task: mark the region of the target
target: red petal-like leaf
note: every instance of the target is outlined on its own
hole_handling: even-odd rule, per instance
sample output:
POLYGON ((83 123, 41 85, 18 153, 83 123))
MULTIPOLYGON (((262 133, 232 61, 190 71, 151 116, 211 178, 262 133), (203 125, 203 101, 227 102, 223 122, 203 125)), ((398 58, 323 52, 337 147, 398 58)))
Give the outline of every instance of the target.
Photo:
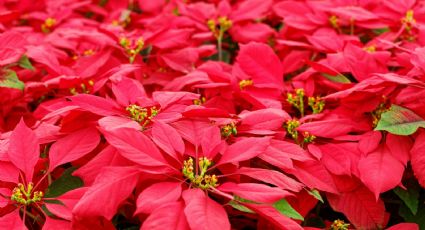
POLYGON ((23 119, 21 120, 13 131, 10 137, 9 145, 8 154, 10 160, 14 165, 25 173, 26 180, 29 182, 32 181, 33 174, 35 165, 36 165, 39 159, 39 144, 38 140, 34 131, 27 127, 23 119))
POLYGON ((100 173, 93 184, 83 196, 73 209, 73 214, 79 216, 102 216, 109 220, 115 215, 120 204, 131 194, 135 187, 141 172, 137 169, 132 167, 105 167, 100 173))
POLYGON ((288 192, 276 187, 271 187, 263 184, 251 183, 241 183, 237 184, 232 182, 227 182, 218 187, 219 191, 229 192, 234 194, 245 199, 261 203, 273 203, 291 194, 288 192))
POLYGON ((279 229, 286 230, 302 230, 303 228, 293 220, 287 217, 280 213, 277 209, 270 205, 261 205, 248 203, 244 203, 245 207, 246 206, 253 211, 254 211, 259 215, 264 218, 279 229))
POLYGON ((190 218, 189 225, 191 229, 210 230, 230 230, 231 227, 225 210, 222 206, 211 199, 200 189, 191 189, 183 192, 183 198, 186 204, 184 211, 185 215, 190 218))
POLYGON ((239 141, 234 144, 230 145, 226 150, 221 158, 217 164, 218 165, 229 163, 242 161, 251 159, 255 157, 264 152, 269 145, 270 141, 270 138, 258 138, 250 137, 252 138, 247 138, 239 141))
POLYGON ((163 205, 176 201, 181 197, 182 189, 180 182, 159 182, 161 183, 156 183, 148 187, 142 191, 137 200, 137 209, 134 214, 143 213, 151 213, 157 208, 163 205))
POLYGON ((420 185, 425 188, 425 156, 424 152, 425 148, 425 132, 420 132, 420 133, 417 137, 413 146, 410 152, 411 154, 411 162, 412 168, 416 177, 417 178, 420 185))
POLYGON ((303 186, 302 184, 280 172, 274 170, 257 168, 241 167, 236 173, 242 174, 263 182, 275 185, 282 189, 285 189, 297 192, 301 190, 303 186))
POLYGON ((345 215, 356 228, 363 229, 379 229, 385 226, 385 208, 384 203, 380 200, 376 201, 376 200, 372 192, 370 192, 366 187, 360 187, 353 191, 348 193, 344 193, 339 195, 328 194, 327 198, 332 208, 337 211, 345 214, 345 215))
MULTIPOLYGON (((189 225, 186 217, 184 214, 184 204, 181 200, 177 202, 173 202, 157 208, 143 223, 141 230, 167 230, 171 228, 177 230, 185 230, 189 229, 189 225)), ((190 217, 192 221, 193 216, 190 216, 190 217)), ((206 229, 204 228, 198 228, 201 229, 206 229)))
POLYGON ((53 144, 50 149, 49 154, 50 161, 49 170, 55 169, 56 167, 65 163, 71 162, 80 158, 91 151, 96 148, 100 141, 100 136, 98 132, 95 128, 87 128, 72 133, 60 139, 53 144))
POLYGON ((15 230, 27 230, 27 229, 20 217, 18 209, 16 209, 16 210, 2 217, 0 217, 0 229, 15 230))
POLYGON ((153 125, 152 132, 152 139, 155 143, 156 144, 168 154, 174 158, 179 161, 180 160, 179 155, 183 154, 185 150, 185 146, 181 136, 174 128, 167 124, 160 121, 155 121, 155 124, 153 125))
POLYGON ((401 181, 404 170, 403 164, 394 157, 389 151, 387 147, 383 146, 373 152, 368 154, 365 158, 360 159, 358 167, 360 172, 360 178, 365 185, 375 194, 376 199, 378 199, 380 193, 387 191, 397 186, 401 181))
POLYGON ((237 62, 240 66, 243 71, 251 77, 255 85, 260 84, 266 86, 280 89, 283 84, 283 68, 281 63, 278 57, 270 46, 264 44, 252 42, 246 45, 241 45, 239 53, 237 57, 237 62))
POLYGON ((158 149, 154 143, 145 135, 141 132, 137 130, 129 128, 118 128, 120 129, 105 130, 101 130, 107 140, 109 144, 115 147, 121 154, 123 156, 132 161, 142 165, 149 166, 166 166, 168 165, 158 149))

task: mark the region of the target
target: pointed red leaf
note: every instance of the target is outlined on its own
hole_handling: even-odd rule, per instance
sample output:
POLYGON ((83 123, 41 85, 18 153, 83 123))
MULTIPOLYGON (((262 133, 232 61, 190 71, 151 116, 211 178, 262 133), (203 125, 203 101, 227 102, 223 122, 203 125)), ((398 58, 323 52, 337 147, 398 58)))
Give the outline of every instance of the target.
POLYGON ((52 145, 49 152, 50 163, 49 166, 49 170, 53 170, 58 166, 78 159, 92 151, 99 144, 100 140, 100 136, 96 128, 91 127, 89 128, 80 130, 72 133, 62 138, 61 138, 52 145))
POLYGON ((266 137, 264 138, 257 138, 251 137, 239 141, 233 144, 228 147, 219 161, 217 165, 228 163, 234 163, 242 161, 251 159, 257 156, 265 151, 269 145, 271 139, 266 137))
POLYGON ((226 182, 217 188, 221 191, 232 193, 242 198, 261 203, 273 203, 291 194, 288 192, 276 187, 271 187, 267 185, 254 183, 241 183, 237 184, 232 182, 226 182))
POLYGON ((376 199, 378 199, 380 193, 387 191, 397 186, 401 181, 403 175, 404 169, 403 164, 399 161, 391 154, 386 146, 381 146, 381 147, 369 154, 364 158, 360 159, 358 167, 360 172, 360 178, 365 185, 375 194, 376 199))
POLYGON ((18 209, 16 209, 16 210, 4 216, 0 217, 0 229, 15 230, 27 230, 27 229, 20 217, 18 209))
POLYGON ((19 173, 19 169, 13 164, 9 162, 0 161, 0 166, 1 170, 0 177, 0 181, 9 182, 13 182, 17 183, 18 181, 19 173))
MULTIPOLYGON (((176 230, 185 230, 189 229, 189 225, 186 217, 184 214, 184 204, 181 200, 176 202, 172 202, 157 208, 143 223, 141 230, 167 230, 171 227, 176 230)), ((190 220, 192 220, 192 216, 190 216, 190 220)), ((202 229, 204 228, 199 228, 202 229)))
POLYGON ((278 229, 287 230, 302 230, 303 228, 293 220, 288 217, 287 217, 280 213, 277 209, 270 205, 258 204, 244 203, 244 205, 250 209, 255 212, 260 216, 268 221, 274 226, 278 229))
POLYGON ((65 230, 68 229, 72 229, 71 224, 71 222, 69 221, 55 219, 48 217, 47 217, 42 229, 43 230, 54 230, 61 229, 65 230))
POLYGON ((130 128, 118 128, 120 129, 102 130, 102 131, 107 141, 120 152, 121 155, 128 159, 141 165, 148 166, 166 166, 168 165, 158 149, 154 143, 145 135, 141 132, 137 130, 130 128))
POLYGON ((366 187, 360 187, 355 190, 351 192, 338 195, 328 194, 327 198, 332 208, 336 211, 344 213, 348 219, 356 228, 363 229, 380 229, 385 226, 385 214, 386 216, 384 202, 381 200, 376 201, 376 200, 372 192, 370 192, 366 187))
POLYGON ((419 230, 419 228, 418 224, 414 223, 399 223, 401 224, 397 224, 390 227, 385 230, 419 230))
POLYGON ((304 162, 298 162, 294 166, 294 170, 291 171, 300 181, 306 185, 311 188, 315 188, 319 190, 334 193, 338 193, 338 191, 331 175, 328 171, 322 164, 321 162, 317 161, 308 161, 304 162))
POLYGON ((158 147, 160 147, 165 152, 174 158, 179 161, 179 155, 183 154, 185 150, 185 146, 181 136, 174 128, 167 124, 160 121, 155 121, 155 124, 153 125, 152 132, 152 139, 158 147))
POLYGON ((290 190, 296 192, 300 191, 302 189, 303 185, 290 177, 280 172, 274 170, 257 168, 243 167, 238 170, 237 171, 236 173, 242 174, 263 182, 275 185, 282 189, 290 190))
POLYGON ((83 188, 78 188, 65 193, 55 199, 59 200, 62 204, 48 203, 47 201, 45 204, 48 210, 55 215, 66 220, 72 220, 72 211, 75 206, 88 189, 88 187, 81 187, 83 188))
POLYGON ((119 114, 121 113, 118 109, 115 103, 109 99, 105 99, 105 98, 87 94, 79 94, 68 98, 71 100, 72 105, 75 105, 80 107, 80 108, 99 115, 103 116, 107 116, 119 114))
POLYGON ((161 206, 178 200, 181 196, 182 191, 181 182, 160 182, 152 185, 148 187, 142 191, 137 199, 137 209, 134 214, 143 213, 151 213, 161 206))
POLYGON ((10 160, 14 165, 25 173, 26 180, 29 182, 32 181, 33 174, 35 165, 39 159, 39 143, 35 133, 33 130, 27 127, 23 119, 22 119, 15 128, 12 133, 10 137, 9 143, 8 156, 10 160))
POLYGON ((420 133, 417 137, 413 146, 410 152, 411 154, 411 162, 412 168, 416 178, 417 178, 420 185, 425 188, 425 153, 424 155, 425 147, 425 132, 420 132, 420 133))
POLYGON ((189 225, 191 229, 212 230, 230 230, 230 223, 226 212, 224 208, 219 204, 215 201, 211 199, 200 189, 190 189, 183 192, 183 198, 185 202, 186 206, 184 210, 185 215, 190 218, 189 225))
POLYGON ((237 62, 242 70, 253 79, 254 85, 258 85, 258 84, 266 86, 280 89, 283 85, 283 68, 278 56, 274 52, 272 48, 268 45, 254 42, 252 42, 246 45, 241 45, 239 53, 237 57, 237 62))
POLYGON ((102 216, 109 220, 115 215, 119 206, 133 191, 139 178, 140 172, 138 169, 131 167, 105 167, 100 173, 93 184, 83 196, 73 209, 73 214, 79 216, 102 216))

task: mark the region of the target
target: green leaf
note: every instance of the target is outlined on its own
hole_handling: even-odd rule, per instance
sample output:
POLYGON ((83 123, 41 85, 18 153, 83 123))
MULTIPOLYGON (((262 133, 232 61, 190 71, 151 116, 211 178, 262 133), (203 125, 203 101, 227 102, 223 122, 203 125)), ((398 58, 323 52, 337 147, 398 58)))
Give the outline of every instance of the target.
POLYGON ((50 198, 57 197, 69 191, 83 186, 83 184, 82 180, 78 177, 72 176, 73 171, 77 170, 74 166, 70 168, 66 169, 63 173, 61 177, 60 177, 56 180, 49 186, 45 195, 45 197, 50 198))
POLYGON ((383 28, 375 29, 371 30, 377 35, 379 35, 390 31, 391 30, 387 27, 383 28))
POLYGON ((6 70, 2 73, 4 74, 0 79, 0 87, 12 88, 21 90, 22 91, 24 90, 25 86, 25 84, 21 81, 19 79, 15 71, 10 70, 6 70))
POLYGON ((25 69, 29 69, 29 70, 33 71, 35 70, 30 61, 27 55, 23 55, 18 62, 18 65, 23 68, 25 69))
POLYGON ((332 75, 324 73, 322 73, 322 77, 323 76, 329 80, 333 82, 342 83, 351 83, 351 82, 345 75, 341 74, 336 75, 332 75))
POLYGON ((303 216, 298 213, 285 199, 282 199, 273 204, 273 207, 277 209, 280 213, 288 217, 298 220, 304 220, 303 216))
POLYGON ((320 194, 318 190, 314 189, 310 190, 307 191, 307 192, 318 200, 322 202, 323 203, 324 203, 323 199, 320 194))
POLYGON ((417 223, 419 226, 421 230, 425 230, 425 206, 423 203, 423 201, 421 201, 419 207, 418 206, 418 211, 416 215, 412 214, 408 207, 405 206, 407 205, 402 204, 399 209, 399 214, 405 221, 406 222, 417 223))
POLYGON ((419 200, 419 193, 418 188, 413 188, 409 186, 409 190, 405 190, 399 187, 397 187, 394 189, 393 190, 395 194, 399 197, 410 210, 412 213, 412 214, 416 215, 418 210, 419 200))
POLYGON ((227 204, 238 210, 243 212, 250 213, 256 213, 254 212, 245 206, 237 202, 232 200, 233 201, 231 201, 227 204))
POLYGON ((377 126, 376 126, 375 130, 384 130, 396 135, 410 135, 416 132, 419 127, 425 128, 425 121, 420 116, 416 114, 412 111, 406 108, 396 105, 392 105, 388 111, 383 112, 377 126))

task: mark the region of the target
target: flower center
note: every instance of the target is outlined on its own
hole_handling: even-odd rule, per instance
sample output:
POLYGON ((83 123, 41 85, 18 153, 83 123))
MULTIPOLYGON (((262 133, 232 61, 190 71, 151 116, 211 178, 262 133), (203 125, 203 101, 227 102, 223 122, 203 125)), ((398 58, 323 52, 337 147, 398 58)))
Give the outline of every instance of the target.
POLYGON ((414 11, 412 10, 408 10, 406 13, 405 18, 404 16, 401 20, 401 22, 404 24, 407 31, 410 32, 412 28, 416 23, 416 21, 414 17, 414 11))
POLYGON ((151 122, 152 118, 156 116, 159 112, 160 110, 159 108, 158 110, 156 106, 154 106, 147 108, 132 104, 126 108, 126 111, 128 111, 131 118, 133 120, 139 123, 143 128, 151 122))
POLYGON ((348 227, 351 225, 346 223, 342 220, 336 219, 338 220, 336 220, 331 224, 330 229, 331 230, 348 230, 348 227))
POLYGON ((41 30, 45 33, 47 33, 51 32, 51 30, 56 24, 56 19, 51 17, 50 17, 48 18, 47 18, 41 26, 41 30))
POLYGON ((241 80, 239 83, 239 86, 241 90, 249 86, 252 86, 253 84, 253 80, 247 79, 243 79, 245 80, 241 80))
POLYGON ((217 181, 218 183, 218 179, 216 175, 210 175, 206 174, 206 173, 208 169, 212 164, 212 162, 205 157, 200 157, 198 161, 198 165, 196 166, 195 167, 199 167, 199 171, 198 173, 194 172, 194 165, 194 161, 192 157, 189 157, 189 159, 184 161, 184 165, 182 171, 183 175, 188 179, 190 180, 192 186, 205 190, 211 187, 216 187, 218 186, 217 181))
POLYGON ((130 63, 133 63, 136 57, 139 53, 144 47, 144 42, 143 38, 139 38, 135 41, 131 41, 131 40, 125 37, 121 37, 119 41, 120 46, 124 48, 125 51, 129 58, 130 63))
POLYGON ((26 189, 24 185, 20 183, 14 188, 12 193, 11 200, 17 202, 18 204, 25 205, 29 205, 32 203, 36 203, 41 201, 44 195, 43 192, 39 191, 33 191, 34 185, 31 181, 27 186, 26 189))
POLYGON ((218 20, 211 19, 207 21, 207 23, 208 27, 217 39, 221 38, 226 31, 230 29, 232 25, 232 21, 230 20, 225 16, 222 16, 217 19, 218 20))
POLYGON ((235 124, 234 123, 230 123, 230 124, 225 125, 222 127, 221 128, 221 136, 225 138, 226 138, 232 135, 235 136, 237 135, 237 129, 235 124))
MULTIPOLYGON (((287 102, 297 109, 300 113, 300 114, 302 118, 305 114, 305 110, 307 109, 304 102, 305 98, 305 93, 303 89, 295 89, 295 94, 291 93, 287 93, 287 102)), ((322 112, 324 108, 325 104, 325 103, 321 98, 320 96, 311 96, 307 98, 307 103, 314 115, 322 112)))

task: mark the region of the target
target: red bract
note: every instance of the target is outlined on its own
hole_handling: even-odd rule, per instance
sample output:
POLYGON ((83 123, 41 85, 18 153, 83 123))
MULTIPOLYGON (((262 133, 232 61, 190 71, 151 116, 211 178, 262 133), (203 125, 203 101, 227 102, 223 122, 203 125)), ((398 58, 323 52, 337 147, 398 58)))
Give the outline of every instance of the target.
POLYGON ((424 229, 425 201, 425 159, 423 155, 425 119, 424 101, 425 45, 425 5, 423 1, 409 0, 362 1, 225 0, 161 0, 149 1, 89 0, 83 1, 3 0, 0 6, 0 229, 322 229, 337 230, 360 229, 424 229))

